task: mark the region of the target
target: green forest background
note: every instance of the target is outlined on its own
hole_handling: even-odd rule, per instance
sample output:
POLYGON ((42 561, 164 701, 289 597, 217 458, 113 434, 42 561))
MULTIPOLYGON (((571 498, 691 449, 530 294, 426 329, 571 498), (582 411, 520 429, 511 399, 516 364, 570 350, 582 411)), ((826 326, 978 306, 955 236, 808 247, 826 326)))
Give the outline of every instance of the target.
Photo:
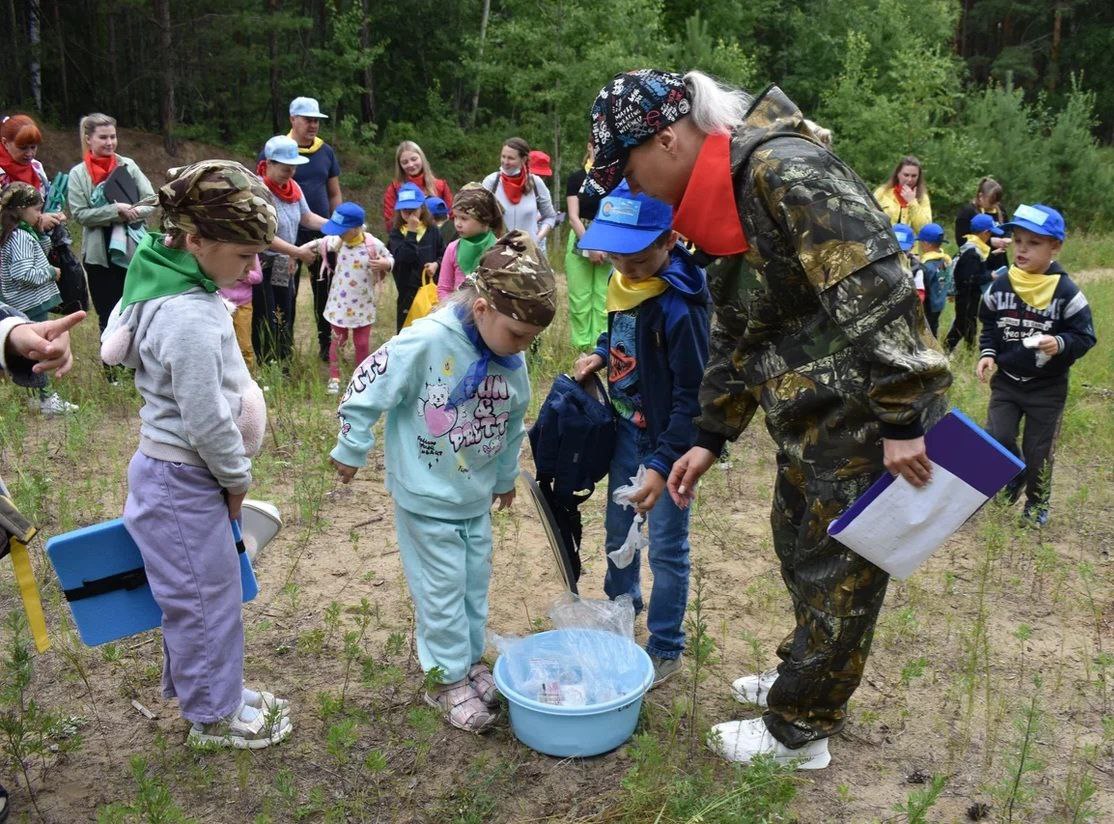
POLYGON ((685 70, 696 67, 753 90, 776 82, 815 120, 834 131, 836 151, 873 185, 885 179, 900 156, 911 152, 923 160, 935 211, 942 217, 970 198, 978 178, 989 173, 1004 183, 1008 210, 1021 200, 1049 202, 1064 210, 1070 227, 1104 230, 1114 223, 1114 5, 1108 0, 499 0, 20 0, 5 0, 0 11, 8 46, 0 51, 0 85, 7 110, 36 110, 48 123, 75 128, 80 115, 97 109, 112 114, 125 126, 161 132, 171 152, 178 140, 196 138, 251 156, 268 136, 287 129, 286 106, 294 95, 314 95, 333 116, 321 134, 341 151, 345 190, 376 190, 390 175, 394 149, 401 139, 416 139, 426 150, 436 172, 455 187, 495 168, 500 141, 515 133, 552 155, 560 179, 581 162, 590 101, 616 71, 651 65, 685 70))

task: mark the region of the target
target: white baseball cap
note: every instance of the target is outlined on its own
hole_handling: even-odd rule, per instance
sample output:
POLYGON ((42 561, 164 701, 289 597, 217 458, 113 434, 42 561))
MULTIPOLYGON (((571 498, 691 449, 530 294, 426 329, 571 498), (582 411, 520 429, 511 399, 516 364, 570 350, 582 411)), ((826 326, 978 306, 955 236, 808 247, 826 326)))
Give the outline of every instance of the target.
POLYGON ((309 97, 297 97, 291 102, 288 113, 292 116, 299 116, 316 118, 321 119, 328 119, 328 115, 322 113, 317 100, 309 97))

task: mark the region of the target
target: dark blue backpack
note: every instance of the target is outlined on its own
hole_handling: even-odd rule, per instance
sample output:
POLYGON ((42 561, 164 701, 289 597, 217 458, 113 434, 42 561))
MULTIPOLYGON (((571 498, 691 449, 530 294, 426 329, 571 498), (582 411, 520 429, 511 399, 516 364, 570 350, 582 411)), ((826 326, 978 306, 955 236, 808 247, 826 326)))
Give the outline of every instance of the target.
POLYGON ((551 482, 554 494, 559 498, 577 498, 581 501, 587 499, 598 482, 607 475, 614 447, 616 432, 615 416, 600 379, 594 375, 586 388, 567 375, 559 375, 554 382, 529 433, 529 437, 539 483, 551 482))

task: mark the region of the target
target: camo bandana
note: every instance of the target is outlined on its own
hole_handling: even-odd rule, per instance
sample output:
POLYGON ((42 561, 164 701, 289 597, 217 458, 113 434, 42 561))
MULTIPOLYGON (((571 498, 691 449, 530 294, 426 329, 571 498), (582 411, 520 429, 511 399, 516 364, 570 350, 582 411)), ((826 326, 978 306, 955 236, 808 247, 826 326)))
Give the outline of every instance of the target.
POLYGON ((157 193, 158 204, 163 208, 163 229, 168 232, 179 231, 216 241, 251 244, 269 244, 274 238, 277 227, 277 214, 268 191, 260 178, 238 163, 222 160, 207 160, 167 171, 170 179, 157 193))
POLYGON ((554 273, 546 260, 528 234, 520 230, 514 230, 499 238, 481 259, 475 272, 469 278, 479 294, 501 313, 514 319, 544 328, 552 321, 556 311, 556 289, 554 273))

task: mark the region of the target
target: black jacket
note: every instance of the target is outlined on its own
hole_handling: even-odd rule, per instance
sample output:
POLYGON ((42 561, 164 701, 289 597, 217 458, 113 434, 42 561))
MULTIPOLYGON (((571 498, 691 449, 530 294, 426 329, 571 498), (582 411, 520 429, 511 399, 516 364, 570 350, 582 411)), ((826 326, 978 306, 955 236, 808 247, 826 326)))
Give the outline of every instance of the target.
POLYGON ((1014 291, 1006 269, 999 270, 992 285, 980 304, 979 315, 982 325, 980 340, 981 357, 993 357, 1001 371, 1013 378, 1023 380, 1056 377, 1066 374, 1073 363, 1095 345, 1096 340, 1091 311, 1085 296, 1058 263, 1054 261, 1046 274, 1057 274, 1061 276, 1049 306, 1041 311, 1023 302, 1014 291), (1036 365, 1038 350, 1026 348, 1021 340, 1035 334, 1045 334, 1057 337, 1061 351, 1041 366, 1036 365))
POLYGON ((953 277, 954 286, 956 290, 977 288, 982 289, 992 281, 994 269, 990 268, 988 262, 990 258, 982 258, 977 247, 972 243, 967 242, 960 247, 959 254, 954 264, 953 277))
POLYGON ((387 243, 388 250, 394 258, 393 276, 397 287, 417 289, 422 285, 422 269, 428 263, 433 262, 440 263, 444 252, 444 243, 442 234, 436 226, 430 226, 419 240, 411 233, 404 234, 397 228, 391 230, 387 243))

